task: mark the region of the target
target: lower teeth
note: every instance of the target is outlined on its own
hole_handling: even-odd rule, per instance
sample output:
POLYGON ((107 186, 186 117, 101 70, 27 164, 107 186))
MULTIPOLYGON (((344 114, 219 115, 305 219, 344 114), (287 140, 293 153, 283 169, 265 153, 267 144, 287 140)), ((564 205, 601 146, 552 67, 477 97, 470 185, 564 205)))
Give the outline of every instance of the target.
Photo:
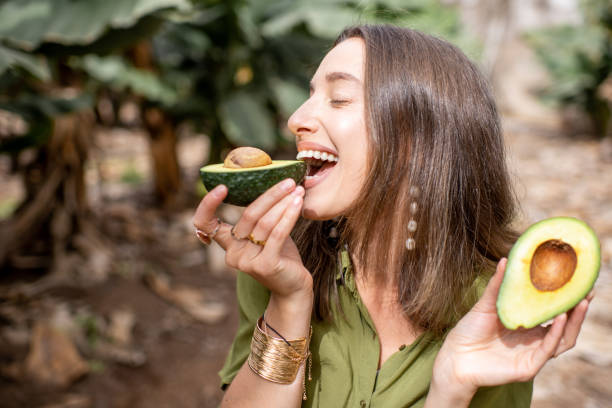
POLYGON ((307 177, 311 177, 313 176, 319 171, 320 167, 308 166, 307 171, 307 177))
MULTIPOLYGON (((320 171, 327 163, 324 163, 320 166, 316 166, 309 164, 308 165, 306 174, 305 179, 308 180, 317 177, 317 175, 320 171)), ((331 163, 334 164, 336 163, 331 163)))

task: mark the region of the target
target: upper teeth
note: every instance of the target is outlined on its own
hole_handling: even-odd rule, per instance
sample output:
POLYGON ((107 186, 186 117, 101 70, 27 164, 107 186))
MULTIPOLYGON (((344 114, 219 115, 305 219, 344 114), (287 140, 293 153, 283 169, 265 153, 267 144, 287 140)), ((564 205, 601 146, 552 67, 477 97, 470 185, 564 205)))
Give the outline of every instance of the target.
POLYGON ((318 160, 333 162, 337 162, 338 158, 334 155, 330 153, 312 150, 306 150, 298 152, 296 159, 298 160, 306 158, 314 158, 318 160))

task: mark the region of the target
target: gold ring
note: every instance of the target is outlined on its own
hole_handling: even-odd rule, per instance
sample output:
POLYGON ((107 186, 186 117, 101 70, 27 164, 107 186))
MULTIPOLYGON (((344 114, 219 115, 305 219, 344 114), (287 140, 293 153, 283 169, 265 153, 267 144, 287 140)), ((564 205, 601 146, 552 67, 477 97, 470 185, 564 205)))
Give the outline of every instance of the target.
POLYGON ((247 239, 247 237, 239 237, 236 235, 234 230, 236 226, 233 226, 230 231, 232 237, 237 240, 239 241, 247 239))
POLYGON ((196 227, 195 233, 197 237, 202 243, 206 245, 210 245, 213 239, 219 230, 221 225, 221 221, 218 217, 217 220, 216 218, 217 224, 215 228, 211 233, 207 233, 200 229, 196 227))
POLYGON ((258 240, 254 238, 253 234, 249 234, 248 239, 248 240, 257 245, 261 246, 265 246, 266 242, 266 240, 258 240))

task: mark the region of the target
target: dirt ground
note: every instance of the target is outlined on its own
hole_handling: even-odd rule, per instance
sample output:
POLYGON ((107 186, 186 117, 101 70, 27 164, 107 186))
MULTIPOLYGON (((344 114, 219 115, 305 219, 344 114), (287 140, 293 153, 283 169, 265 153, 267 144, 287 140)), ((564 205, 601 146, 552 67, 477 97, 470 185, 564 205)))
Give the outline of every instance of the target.
MULTIPOLYGON (((100 276, 49 285, 45 290, 27 291, 44 276, 44 271, 26 274, 4 270, 0 276, 0 407, 84 408, 89 407, 164 407, 207 408, 216 407, 221 395, 217 373, 221 366, 237 324, 233 273, 223 268, 219 249, 212 247, 205 250, 193 236, 189 220, 198 198, 193 197, 184 210, 166 215, 151 207, 148 195, 150 182, 146 140, 142 134, 117 130, 106 130, 97 135, 99 149, 94 155, 88 177, 91 201, 100 231, 112 239, 113 250, 108 271, 100 276), (62 328, 77 349, 80 370, 62 384, 36 385, 31 376, 35 361, 32 350, 37 342, 34 327, 46 325, 62 328)), ((612 373, 612 318, 609 312, 612 301, 612 163, 603 160, 598 142, 583 138, 568 139, 549 128, 507 119, 505 125, 511 168, 517 181, 517 191, 523 207, 521 227, 543 218, 558 215, 577 216, 595 227, 601 241, 603 262, 594 300, 578 344, 572 351, 548 364, 536 378, 533 408, 568 407, 612 407, 612 388, 609 383, 612 373)), ((191 137, 181 141, 180 155, 187 183, 197 183, 197 170, 207 147, 202 138, 191 137)), ((0 179, 1 199, 20 194, 15 180, 0 179)), ((237 214, 228 206, 224 214, 229 220, 237 214)))

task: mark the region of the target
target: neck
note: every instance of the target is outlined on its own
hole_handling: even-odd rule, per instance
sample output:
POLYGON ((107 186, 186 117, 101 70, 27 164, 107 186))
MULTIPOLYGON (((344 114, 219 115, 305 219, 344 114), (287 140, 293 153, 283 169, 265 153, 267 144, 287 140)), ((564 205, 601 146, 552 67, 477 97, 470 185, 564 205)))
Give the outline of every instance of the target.
POLYGON ((355 281, 359 295, 375 326, 381 343, 379 366, 402 345, 411 344, 423 331, 405 314, 403 306, 398 300, 397 281, 390 276, 381 273, 384 269, 376 271, 364 271, 356 260, 354 264, 354 271, 355 281))
MULTIPOLYGON (((394 276, 389 269, 383 267, 374 269, 367 269, 360 260, 358 254, 350 252, 353 271, 353 275, 358 286, 362 290, 367 289, 368 292, 376 294, 377 298, 386 303, 397 303, 397 277, 394 276)), ((368 254, 370 260, 374 254, 368 254)))
POLYGON ((386 291, 390 291, 396 293, 399 282, 396 265, 401 262, 402 253, 398 251, 395 244, 399 238, 397 231, 394 231, 393 236, 389 244, 385 246, 386 250, 381 260, 379 252, 382 248, 377 245, 368 245, 365 249, 365 259, 361 259, 359 249, 363 245, 358 241, 349 242, 349 252, 353 268, 353 273, 356 279, 360 280, 363 284, 386 291), (367 264, 363 261, 367 260, 367 264))

